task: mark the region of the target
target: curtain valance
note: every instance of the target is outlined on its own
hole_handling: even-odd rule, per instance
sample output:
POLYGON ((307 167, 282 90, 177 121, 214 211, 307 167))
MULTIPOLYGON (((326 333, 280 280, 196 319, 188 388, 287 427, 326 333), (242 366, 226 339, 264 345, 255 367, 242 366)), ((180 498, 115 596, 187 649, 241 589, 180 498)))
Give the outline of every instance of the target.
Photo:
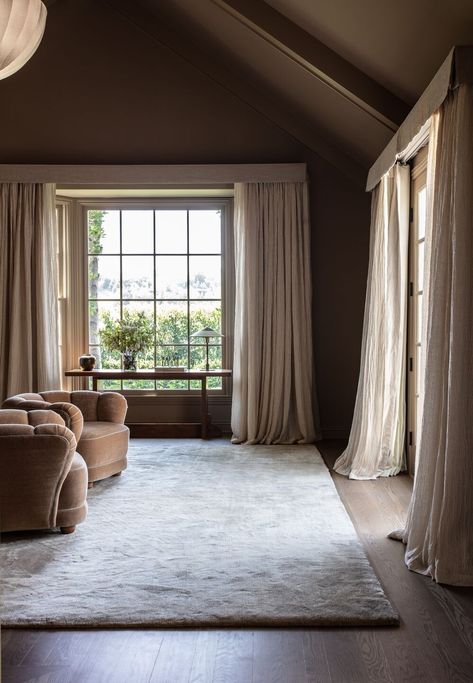
POLYGON ((245 182, 304 182, 307 178, 307 168, 305 163, 282 163, 278 164, 199 164, 177 165, 72 165, 50 164, 0 164, 0 182, 41 183, 54 183, 64 185, 78 185, 89 188, 95 186, 135 187, 163 185, 170 186, 210 184, 216 186, 228 183, 245 182))
POLYGON ((387 146, 370 169, 368 176, 366 190, 371 191, 379 182, 381 178, 396 162, 404 156, 406 150, 417 137, 422 137, 426 130, 425 125, 431 116, 442 104, 450 91, 462 84, 473 84, 473 46, 456 46, 450 52, 448 56, 420 98, 387 146))

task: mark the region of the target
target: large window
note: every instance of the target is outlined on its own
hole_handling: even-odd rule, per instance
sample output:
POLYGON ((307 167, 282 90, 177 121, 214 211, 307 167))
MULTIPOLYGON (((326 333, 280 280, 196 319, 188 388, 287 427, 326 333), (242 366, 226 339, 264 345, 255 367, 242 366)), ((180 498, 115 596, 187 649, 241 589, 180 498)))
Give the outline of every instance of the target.
MULTIPOLYGON (((154 339, 150 347, 138 356, 138 368, 153 368, 157 366, 182 366, 192 369, 205 368, 205 340, 191 337, 193 333, 205 327, 225 332, 225 252, 228 203, 223 201, 208 201, 200 204, 181 203, 131 206, 101 205, 87 208, 89 295, 89 351, 97 357, 97 367, 122 368, 121 353, 106 348, 101 339, 101 331, 109 320, 123 320, 140 312, 153 323, 154 339)), ((167 391, 171 390, 186 391, 200 388, 200 382, 176 380, 103 381, 103 388, 128 390, 167 391)), ((222 368, 225 360, 225 336, 210 339, 209 368, 222 368)), ((207 382, 210 389, 222 389, 221 378, 212 378, 207 382)))

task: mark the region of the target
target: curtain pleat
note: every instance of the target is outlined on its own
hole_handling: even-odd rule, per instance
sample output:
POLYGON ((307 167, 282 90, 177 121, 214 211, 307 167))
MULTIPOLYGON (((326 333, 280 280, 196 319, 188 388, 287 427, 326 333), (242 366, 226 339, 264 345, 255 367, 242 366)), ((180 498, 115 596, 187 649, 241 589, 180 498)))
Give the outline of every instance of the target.
POLYGON ((5 183, 0 185, 0 387, 2 398, 21 392, 45 390, 60 387, 60 370, 58 340, 57 302, 57 239, 55 209, 55 185, 5 183))
POLYGON ((353 421, 347 448, 337 460, 334 467, 336 471, 353 479, 373 479, 378 477, 395 475, 405 468, 404 436, 405 432, 405 387, 407 320, 408 239, 409 223, 409 193, 410 173, 408 167, 396 164, 383 178, 373 192, 372 204, 369 265, 362 340, 360 373, 353 421))
POLYGON ((315 440, 313 384, 310 253, 310 232, 307 183, 236 183, 235 188, 235 243, 236 295, 232 417, 233 443, 307 443, 315 440))
POLYGON ((426 243, 431 243, 426 253, 426 278, 428 294, 424 309, 424 338, 425 346, 424 399, 416 476, 406 527, 402 532, 393 532, 393 537, 400 537, 407 545, 405 559, 409 569, 431 576, 437 582, 454 585, 473 586, 473 258, 473 86, 463 85, 451 93, 436 115, 429 142, 429 176, 432 182, 431 203, 427 224, 426 243))

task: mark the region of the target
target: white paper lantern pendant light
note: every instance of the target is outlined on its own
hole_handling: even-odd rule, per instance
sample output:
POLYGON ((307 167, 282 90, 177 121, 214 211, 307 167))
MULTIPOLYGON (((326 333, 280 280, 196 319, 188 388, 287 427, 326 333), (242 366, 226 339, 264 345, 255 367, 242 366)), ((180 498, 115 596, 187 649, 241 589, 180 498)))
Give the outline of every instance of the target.
POLYGON ((45 5, 39 0, 0 0, 0 80, 13 74, 23 66, 32 56, 40 44, 44 32, 47 12, 45 5))

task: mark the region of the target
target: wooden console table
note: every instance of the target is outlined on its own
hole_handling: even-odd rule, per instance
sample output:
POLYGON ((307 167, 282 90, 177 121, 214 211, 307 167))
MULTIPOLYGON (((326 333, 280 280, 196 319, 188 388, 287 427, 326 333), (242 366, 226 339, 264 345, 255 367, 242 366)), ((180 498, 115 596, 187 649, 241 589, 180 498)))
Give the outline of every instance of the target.
POLYGON ((66 370, 65 375, 71 377, 91 377, 93 384, 93 390, 97 391, 97 384, 99 380, 104 380, 108 379, 121 380, 144 379, 150 380, 161 379, 199 380, 201 383, 201 439, 209 439, 211 419, 208 410, 207 381, 207 377, 231 377, 233 371, 228 369, 208 370, 170 370, 162 371, 147 369, 133 371, 100 369, 89 371, 85 371, 80 369, 66 370))

